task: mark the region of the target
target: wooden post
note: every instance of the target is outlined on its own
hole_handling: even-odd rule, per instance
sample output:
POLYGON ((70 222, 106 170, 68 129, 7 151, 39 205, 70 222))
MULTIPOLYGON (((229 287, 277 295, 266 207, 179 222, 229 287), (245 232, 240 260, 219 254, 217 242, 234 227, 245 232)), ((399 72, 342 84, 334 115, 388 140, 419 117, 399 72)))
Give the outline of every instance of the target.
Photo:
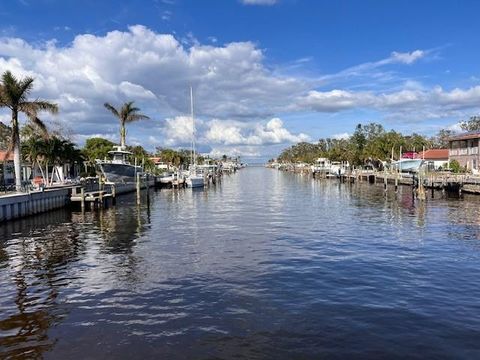
POLYGON ((136 179, 136 183, 137 205, 140 205, 141 201, 141 193, 140 178, 141 174, 139 173, 137 173, 136 179))
POLYGON ((84 187, 82 186, 80 191, 81 199, 81 209, 83 213, 85 210, 85 200, 84 187))
POLYGON ((112 196, 112 204, 115 205, 116 203, 116 190, 115 185, 113 182, 111 186, 112 196))
POLYGON ((100 176, 99 179, 99 206, 102 207, 103 207, 103 191, 102 180, 102 176, 100 176))
POLYGON ((426 199, 426 195, 423 180, 423 178, 419 172, 418 175, 418 183, 417 194, 417 198, 420 200, 424 200, 426 199))

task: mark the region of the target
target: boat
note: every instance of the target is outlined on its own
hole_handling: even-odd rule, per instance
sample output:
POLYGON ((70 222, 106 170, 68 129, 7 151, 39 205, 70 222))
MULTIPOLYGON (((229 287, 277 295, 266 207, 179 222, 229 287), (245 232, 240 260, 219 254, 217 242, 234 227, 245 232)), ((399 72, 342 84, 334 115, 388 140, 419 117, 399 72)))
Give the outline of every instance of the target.
POLYGON ((392 162, 390 167, 394 170, 405 173, 415 173, 419 172, 420 169, 424 163, 424 160, 420 159, 402 158, 400 160, 392 162))
POLYGON ((113 157, 109 160, 106 159, 102 160, 97 159, 96 162, 97 171, 103 178, 106 185, 115 185, 115 190, 117 194, 134 191, 136 188, 136 182, 137 174, 145 175, 141 166, 133 165, 128 160, 128 156, 133 154, 125 149, 127 148, 123 146, 114 146, 112 151, 107 152, 113 157))
POLYGON ((349 165, 348 161, 345 161, 341 162, 331 162, 329 173, 329 175, 335 177, 339 177, 345 174, 349 167, 349 165))
POLYGON ((191 152, 192 160, 192 164, 189 166, 188 173, 185 180, 186 186, 192 188, 204 188, 204 175, 200 168, 197 165, 196 161, 195 140, 195 124, 193 108, 193 90, 190 86, 191 113, 192 125, 192 148, 191 152))

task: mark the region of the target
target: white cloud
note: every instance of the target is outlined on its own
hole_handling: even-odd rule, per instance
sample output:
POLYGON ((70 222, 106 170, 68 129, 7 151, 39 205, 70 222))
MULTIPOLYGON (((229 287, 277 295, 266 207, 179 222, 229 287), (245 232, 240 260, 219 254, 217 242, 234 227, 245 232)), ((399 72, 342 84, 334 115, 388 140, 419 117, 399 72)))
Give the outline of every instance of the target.
POLYGON ((339 140, 342 140, 350 138, 350 134, 345 132, 346 133, 341 133, 332 135, 331 138, 339 140))
POLYGON ((277 0, 241 0, 241 2, 245 5, 273 5, 277 3, 279 1, 277 0))
POLYGON ((156 98, 155 94, 151 91, 146 89, 140 85, 130 83, 130 82, 126 81, 122 81, 119 85, 119 89, 126 97, 136 99, 154 99, 156 98))
POLYGON ((333 82, 340 82, 349 81, 355 78, 369 78, 374 79, 376 84, 380 83, 384 81, 394 80, 395 78, 390 71, 386 71, 384 68, 390 65, 399 64, 403 64, 410 65, 434 52, 434 50, 418 50, 420 49, 409 52, 392 52, 389 57, 376 61, 362 63, 345 69, 333 74, 329 74, 321 76, 315 81, 319 84, 324 85, 333 82))
MULTIPOLYGON (((251 42, 238 42, 219 46, 199 44, 192 33, 188 35, 189 45, 184 45, 171 34, 159 34, 143 26, 137 25, 129 27, 128 31, 112 31, 102 36, 87 34, 77 35, 69 46, 60 46, 53 41, 36 46, 17 38, 0 37, 0 72, 11 69, 19 78, 27 75, 35 77, 35 86, 32 96, 46 98, 58 103, 60 107, 59 119, 72 126, 80 134, 77 138, 81 141, 90 134, 106 134, 111 132, 117 139, 118 127, 117 120, 103 108, 103 102, 109 102, 118 107, 124 101, 134 100, 144 113, 157 120, 168 118, 165 124, 166 134, 154 120, 128 125, 127 142, 151 136, 158 139, 167 136, 169 143, 185 142, 188 135, 181 115, 189 113, 189 86, 193 84, 195 95, 195 111, 198 117, 224 119, 240 119, 244 122, 257 122, 279 112, 292 102, 295 94, 299 95, 309 87, 304 80, 278 75, 264 65, 264 52, 251 42)), ((43 115, 48 121, 49 115, 43 115)))
MULTIPOLYGON (((159 34, 138 24, 125 31, 112 31, 100 36, 88 34, 77 35, 70 44, 63 46, 53 41, 38 45, 16 38, 0 37, 0 72, 10 70, 20 77, 27 75, 35 77, 35 88, 32 96, 46 98, 58 103, 60 107, 58 118, 79 133, 79 140, 91 134, 113 134, 112 138, 118 138, 118 121, 102 107, 105 101, 117 105, 133 99, 143 112, 155 120, 129 124, 127 141, 134 140, 153 145, 153 141, 159 140, 166 144, 189 144, 191 135, 185 114, 189 114, 189 86, 193 85, 195 96, 195 114, 204 122, 198 121, 198 140, 217 148, 232 148, 250 153, 262 152, 262 147, 307 140, 307 134, 293 134, 275 117, 287 112, 337 112, 364 108, 376 110, 386 118, 440 118, 478 109, 480 104, 480 87, 445 89, 438 87, 427 88, 413 80, 403 78, 401 82, 383 69, 391 66, 410 65, 430 55, 432 50, 415 50, 411 52, 392 52, 390 56, 378 61, 364 63, 333 74, 320 76, 312 80, 295 75, 286 75, 266 61, 264 51, 252 42, 235 42, 223 45, 216 45, 212 36, 208 45, 200 44, 193 34, 187 34, 183 42, 170 34, 159 34), (341 86, 354 77, 366 78, 371 87, 341 86), (394 85, 378 87, 379 83, 394 78, 394 85), (161 123, 157 120, 168 119, 161 123)), ((310 58, 298 60, 303 63, 310 58)))
POLYGON ((352 91, 335 89, 330 91, 311 91, 305 96, 299 98, 297 104, 298 108, 308 109, 320 112, 337 112, 347 110, 362 108, 368 108, 385 112, 385 113, 396 116, 402 114, 413 119, 432 118, 444 116, 447 114, 450 116, 456 112, 468 109, 478 109, 480 106, 480 86, 472 87, 468 89, 461 89, 457 88, 447 91, 438 86, 430 89, 406 89, 388 93, 376 93, 372 91, 352 91))
POLYGON ((454 131, 452 132, 459 133, 464 132, 460 125, 461 125, 459 121, 458 123, 453 124, 447 127, 446 129, 449 130, 454 131))
POLYGON ((407 64, 411 64, 422 58, 426 56, 427 52, 422 50, 414 50, 416 51, 403 53, 393 51, 390 58, 392 62, 397 62, 407 64))
MULTIPOLYGON (((165 140, 166 145, 172 146, 189 144, 193 138, 193 125, 192 118, 188 116, 178 116, 173 118, 167 118, 163 129, 165 140)), ((198 126, 198 124, 195 125, 198 126)))
POLYGON ((243 145, 258 146, 278 144, 296 143, 302 141, 308 141, 309 137, 305 134, 301 133, 297 135, 293 134, 288 130, 283 127, 283 122, 278 118, 274 118, 265 123, 244 123, 236 121, 223 121, 216 119, 212 120, 207 123, 208 128, 205 133, 205 141, 212 144, 233 145, 243 145))

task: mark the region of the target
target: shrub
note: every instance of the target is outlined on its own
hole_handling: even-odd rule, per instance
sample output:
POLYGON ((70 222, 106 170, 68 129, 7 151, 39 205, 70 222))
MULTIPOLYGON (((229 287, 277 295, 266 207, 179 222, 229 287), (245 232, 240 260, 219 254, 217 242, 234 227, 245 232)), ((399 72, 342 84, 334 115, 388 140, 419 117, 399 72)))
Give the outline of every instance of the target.
POLYGON ((453 171, 451 172, 457 173, 461 172, 463 170, 463 166, 462 168, 457 160, 451 160, 449 164, 449 168, 453 171))

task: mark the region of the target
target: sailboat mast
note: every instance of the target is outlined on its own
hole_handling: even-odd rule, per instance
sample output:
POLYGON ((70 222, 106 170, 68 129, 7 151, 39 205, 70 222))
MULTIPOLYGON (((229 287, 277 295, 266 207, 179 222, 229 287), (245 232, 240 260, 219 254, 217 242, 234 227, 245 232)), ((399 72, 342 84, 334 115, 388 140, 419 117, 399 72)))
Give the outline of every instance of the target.
POLYGON ((191 108, 192 129, 192 154, 193 160, 192 162, 194 166, 196 165, 196 161, 195 144, 195 131, 196 133, 194 116, 193 103, 193 90, 192 86, 190 86, 191 108))

